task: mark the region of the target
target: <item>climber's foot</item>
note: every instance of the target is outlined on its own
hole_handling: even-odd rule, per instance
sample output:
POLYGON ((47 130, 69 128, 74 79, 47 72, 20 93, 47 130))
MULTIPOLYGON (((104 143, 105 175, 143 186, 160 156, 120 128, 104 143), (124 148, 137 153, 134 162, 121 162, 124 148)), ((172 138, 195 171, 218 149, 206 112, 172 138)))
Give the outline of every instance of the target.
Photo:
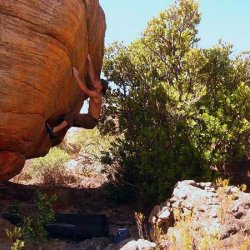
POLYGON ((53 131, 53 127, 50 126, 48 122, 46 122, 45 125, 46 130, 48 134, 51 139, 52 140, 56 138, 56 135, 53 131))

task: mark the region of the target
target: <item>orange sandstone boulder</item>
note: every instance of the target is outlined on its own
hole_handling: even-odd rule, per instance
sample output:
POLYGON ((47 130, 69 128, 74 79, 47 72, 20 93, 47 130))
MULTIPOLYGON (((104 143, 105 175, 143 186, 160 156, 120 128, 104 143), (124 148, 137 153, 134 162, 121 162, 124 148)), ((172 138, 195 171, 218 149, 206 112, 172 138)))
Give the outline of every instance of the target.
MULTIPOLYGON (((49 121, 53 125, 58 124, 62 116, 73 110, 84 98, 72 75, 72 66, 78 67, 81 77, 86 77, 86 62, 88 51, 91 55, 94 63, 96 74, 100 74, 104 49, 104 38, 106 26, 105 17, 98 0, 0 0, 0 181, 8 180, 20 172, 26 159, 46 155, 52 145, 44 127, 45 121, 49 121)), ((54 144, 59 144, 66 132, 65 130, 54 144)))

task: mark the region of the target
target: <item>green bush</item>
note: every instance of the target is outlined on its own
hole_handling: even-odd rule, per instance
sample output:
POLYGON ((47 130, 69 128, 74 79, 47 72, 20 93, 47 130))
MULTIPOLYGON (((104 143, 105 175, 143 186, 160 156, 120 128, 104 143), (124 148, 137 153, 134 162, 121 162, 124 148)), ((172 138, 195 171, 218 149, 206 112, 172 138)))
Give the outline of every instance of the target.
POLYGON ((85 153, 92 156, 97 160, 100 160, 103 151, 108 151, 111 146, 111 143, 113 139, 113 137, 108 135, 101 135, 100 131, 98 129, 94 129, 92 130, 82 130, 75 135, 74 140, 74 145, 78 148, 81 153, 85 153))
POLYGON ((121 185, 123 184, 116 185, 115 183, 109 182, 102 187, 103 195, 109 200, 113 201, 116 204, 122 204, 132 200, 133 199, 133 195, 134 189, 131 187, 127 185, 121 185))
POLYGON ((69 161, 70 157, 70 156, 68 153, 61 149, 57 147, 55 147, 50 150, 50 152, 45 157, 41 157, 33 160, 32 163, 32 167, 34 171, 34 172, 38 172, 38 173, 44 169, 49 168, 49 169, 58 168, 63 168, 66 162, 69 161))
MULTIPOLYGON (((116 85, 106 102, 104 106, 104 117, 115 117, 119 122, 119 133, 125 139, 118 139, 113 145, 111 152, 106 155, 105 160, 111 164, 120 165, 115 174, 118 183, 129 183, 137 186, 144 200, 152 203, 162 201, 171 192, 173 187, 178 180, 186 179, 203 180, 207 181, 213 178, 211 168, 216 169, 223 173, 224 167, 234 160, 245 159, 250 147, 249 139, 250 131, 250 58, 249 53, 242 53, 236 57, 232 57, 232 46, 221 42, 212 48, 208 49, 198 49, 197 25, 200 21, 200 14, 198 10, 198 4, 192 0, 179 0, 169 9, 150 21, 141 39, 139 39, 127 46, 116 42, 107 49, 103 68, 105 76, 116 85)), ((112 134, 112 126, 108 126, 112 134)))
POLYGON ((57 198, 56 195, 49 196, 49 195, 41 193, 42 192, 37 192, 35 198, 35 204, 38 212, 38 216, 37 217, 33 222, 33 226, 34 228, 32 233, 33 237, 33 241, 35 241, 35 244, 47 239, 47 231, 45 231, 45 227, 49 225, 54 222, 55 218, 54 204, 57 198))
POLYGON ((65 168, 65 164, 70 160, 70 155, 65 151, 57 147, 55 147, 50 150, 49 154, 44 157, 39 158, 32 160, 32 167, 31 165, 32 172, 32 176, 34 176, 34 178, 38 178, 44 184, 51 186, 65 186, 70 180, 70 179, 65 168))
POLYGON ((12 243, 11 250, 20 250, 25 248, 30 249, 37 249, 38 245, 47 240, 47 232, 45 229, 45 227, 51 224, 55 219, 55 213, 53 205, 56 200, 56 195, 49 196, 46 194, 37 191, 34 199, 35 209, 35 215, 29 216, 24 216, 23 224, 19 227, 14 227, 13 230, 6 230, 7 235, 12 243))

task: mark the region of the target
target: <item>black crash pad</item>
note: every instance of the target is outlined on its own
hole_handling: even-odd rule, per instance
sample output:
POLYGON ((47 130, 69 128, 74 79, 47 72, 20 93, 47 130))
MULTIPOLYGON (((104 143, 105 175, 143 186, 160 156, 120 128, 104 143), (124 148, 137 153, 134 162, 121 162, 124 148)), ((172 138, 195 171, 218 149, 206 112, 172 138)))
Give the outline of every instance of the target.
POLYGON ((45 228, 49 234, 49 237, 56 238, 66 238, 78 240, 82 240, 89 239, 93 237, 108 237, 108 230, 107 217, 104 215, 91 215, 69 214, 56 214, 55 218, 55 222, 49 226, 45 228))
POLYGON ((17 226, 21 226, 23 222, 23 218, 19 215, 17 214, 7 213, 3 213, 5 214, 1 214, 1 218, 2 218, 9 221, 12 224, 17 226))
MULTIPOLYGON (((108 228, 107 217, 104 215, 92 215, 70 214, 55 214, 55 220, 50 226, 46 226, 45 228, 49 235, 49 237, 56 238, 67 238, 77 240, 82 240, 89 239, 95 237, 108 237, 108 228)), ((8 213, 4 214, 1 214, 0 217, 4 218, 14 225, 21 226, 23 222, 23 218, 19 215, 8 213)))

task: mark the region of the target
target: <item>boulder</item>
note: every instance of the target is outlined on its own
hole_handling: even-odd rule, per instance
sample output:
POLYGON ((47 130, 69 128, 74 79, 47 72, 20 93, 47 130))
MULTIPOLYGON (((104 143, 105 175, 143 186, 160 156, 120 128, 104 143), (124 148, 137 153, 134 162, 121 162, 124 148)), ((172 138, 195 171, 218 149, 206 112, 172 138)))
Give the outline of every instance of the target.
MULTIPOLYGON (((217 186, 210 183, 197 183, 193 181, 183 181, 177 183, 173 192, 172 197, 165 202, 155 207, 152 211, 150 215, 149 221, 152 226, 151 237, 155 240, 160 240, 153 237, 158 233, 154 232, 154 228, 160 228, 165 235, 167 239, 171 239, 175 238, 175 241, 186 239, 191 239, 192 235, 196 235, 193 239, 201 239, 193 243, 198 245, 206 238, 213 242, 210 244, 220 244, 222 249, 234 249, 234 247, 243 244, 246 239, 250 234, 250 215, 249 211, 250 207, 250 194, 241 191, 240 188, 233 186, 217 186)), ((170 247, 174 247, 166 240, 163 245, 170 247)))
POLYGON ((137 241, 131 238, 129 239, 127 239, 117 244, 111 244, 107 246, 104 250, 152 250, 156 249, 156 244, 152 242, 142 239, 138 239, 137 241))
POLYGON ((47 155, 50 147, 59 144, 67 131, 62 132, 57 141, 52 144, 45 130, 45 122, 49 121, 51 125, 56 125, 62 120, 62 116, 73 110, 83 102, 84 97, 72 75, 72 66, 78 67, 81 78, 87 77, 86 67, 87 53, 91 54, 96 74, 100 74, 104 50, 104 38, 106 26, 104 13, 97 0, 7 0, 0 0, 0 118, 0 181, 8 180, 19 173, 22 169, 26 159, 47 155))

